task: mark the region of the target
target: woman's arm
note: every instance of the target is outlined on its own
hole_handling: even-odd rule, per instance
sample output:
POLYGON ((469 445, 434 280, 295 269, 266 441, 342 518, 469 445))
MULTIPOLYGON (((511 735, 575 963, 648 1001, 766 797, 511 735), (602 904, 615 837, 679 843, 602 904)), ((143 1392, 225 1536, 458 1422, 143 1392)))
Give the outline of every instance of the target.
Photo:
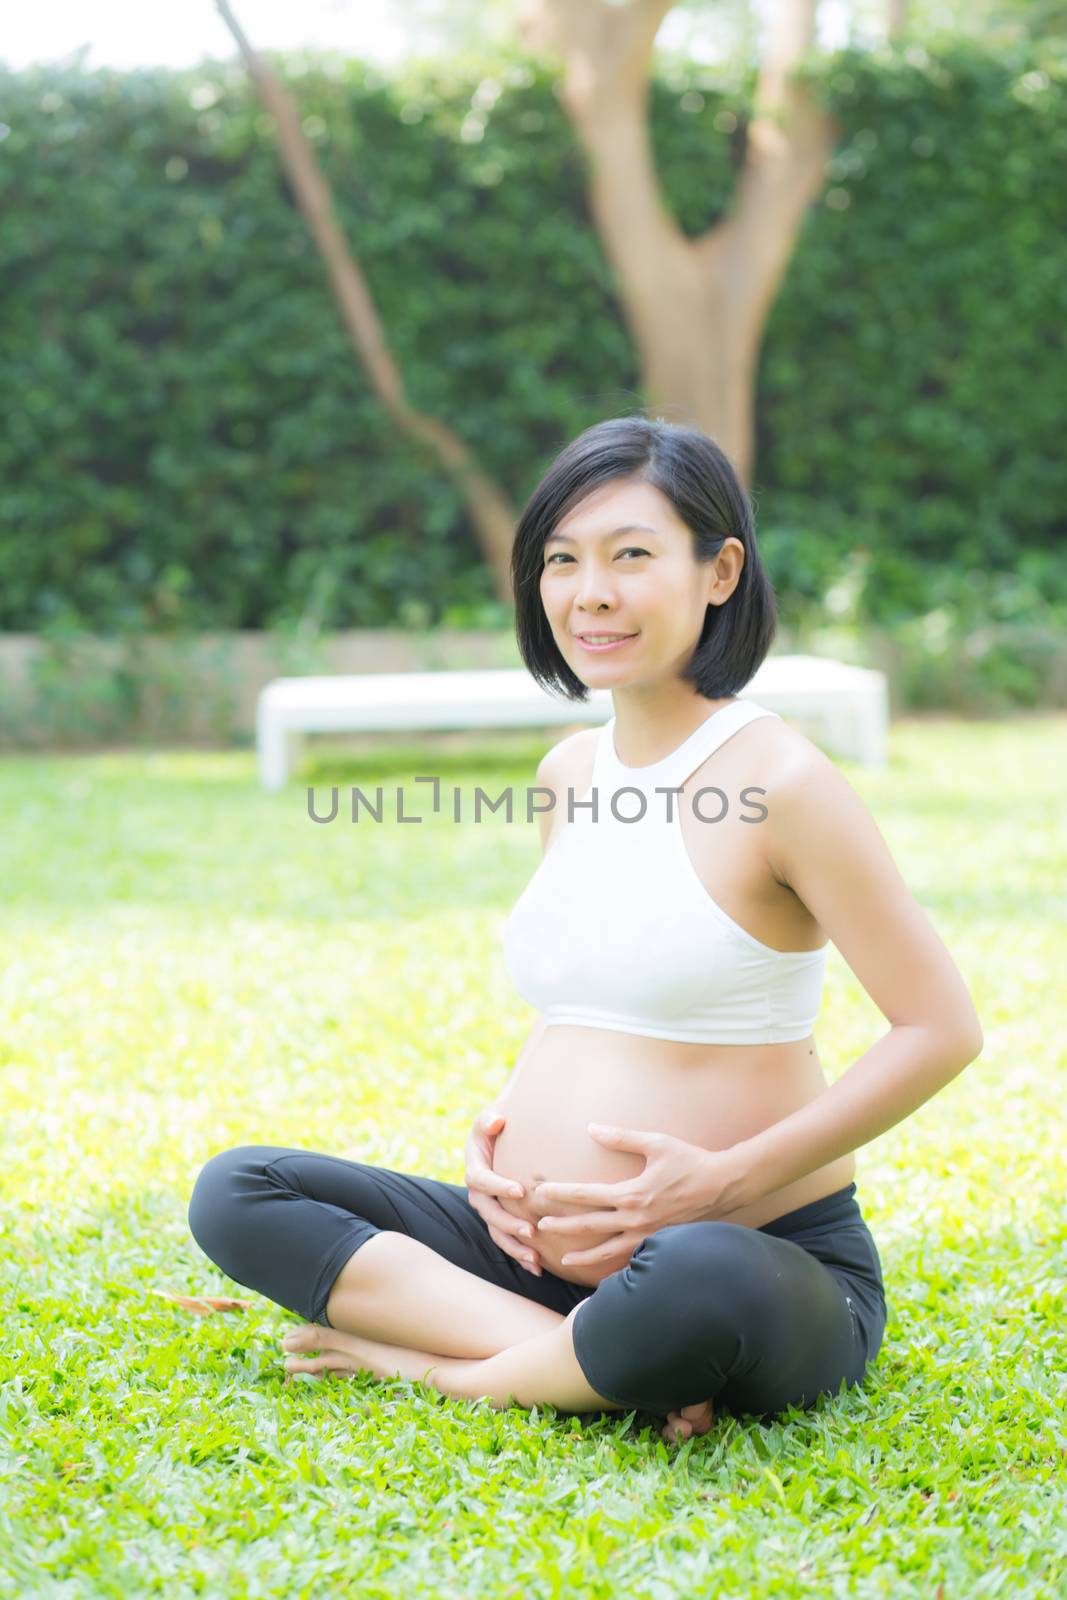
POLYGON ((834 763, 807 742, 790 759, 788 770, 768 792, 762 844, 774 876, 790 886, 816 919, 888 1021, 891 1029, 814 1101, 726 1152, 737 1162, 731 1210, 751 1204, 864 1145, 906 1118, 944 1087, 981 1053, 984 1041, 978 1016, 961 974, 927 916, 910 893, 870 812, 834 763))

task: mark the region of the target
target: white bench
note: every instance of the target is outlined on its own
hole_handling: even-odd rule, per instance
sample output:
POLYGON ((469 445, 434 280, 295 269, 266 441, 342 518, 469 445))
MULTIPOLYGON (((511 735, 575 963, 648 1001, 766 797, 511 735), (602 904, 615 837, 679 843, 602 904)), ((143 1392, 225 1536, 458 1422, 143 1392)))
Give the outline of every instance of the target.
MULTIPOLYGON (((552 726, 580 723, 603 724, 614 712, 609 690, 591 690, 586 702, 571 701, 544 691, 523 668, 276 678, 258 696, 256 725, 259 780, 268 791, 283 787, 301 752, 304 733, 322 733, 552 726)), ((832 753, 875 767, 885 766, 889 713, 887 684, 884 673, 810 655, 769 656, 741 694, 803 726, 803 730, 832 753)))

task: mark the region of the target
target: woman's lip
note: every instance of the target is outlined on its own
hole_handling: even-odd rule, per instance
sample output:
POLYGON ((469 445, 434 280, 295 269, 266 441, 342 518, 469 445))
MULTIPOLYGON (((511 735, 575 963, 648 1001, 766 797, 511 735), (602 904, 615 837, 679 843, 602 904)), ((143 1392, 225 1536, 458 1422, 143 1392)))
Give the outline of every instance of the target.
POLYGON ((631 641, 638 635, 634 633, 608 643, 593 644, 588 642, 580 635, 575 636, 584 649, 596 652, 606 652, 622 646, 631 641))

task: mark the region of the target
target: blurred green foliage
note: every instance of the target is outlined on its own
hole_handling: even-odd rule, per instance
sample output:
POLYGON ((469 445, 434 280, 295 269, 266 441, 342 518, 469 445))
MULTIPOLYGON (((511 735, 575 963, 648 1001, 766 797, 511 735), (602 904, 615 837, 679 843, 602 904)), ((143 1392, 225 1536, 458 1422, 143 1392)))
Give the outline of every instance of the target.
MULTIPOLYGON (((3 110, 0 346, 10 405, 0 444, 0 630, 507 626, 460 499, 434 460, 394 431, 349 344, 320 262, 281 171, 272 126, 237 63, 205 63, 193 70, 123 73, 48 66, 0 74, 3 110)), ((1067 614, 1062 407, 1067 286, 1067 67, 1022 45, 995 55, 973 40, 927 55, 920 46, 813 58, 809 71, 842 128, 823 195, 811 208, 768 327, 759 370, 755 493, 763 548, 786 615, 897 625, 945 609, 958 627, 1033 622, 1054 630, 1067 614)), ((448 421, 519 508, 556 450, 589 422, 643 405, 636 359, 589 214, 584 163, 545 68, 509 53, 422 64, 389 80, 360 61, 275 57, 290 84, 415 405, 448 421)), ((665 194, 686 233, 699 234, 728 208, 754 84, 678 61, 660 64, 650 90, 652 133, 665 194)))

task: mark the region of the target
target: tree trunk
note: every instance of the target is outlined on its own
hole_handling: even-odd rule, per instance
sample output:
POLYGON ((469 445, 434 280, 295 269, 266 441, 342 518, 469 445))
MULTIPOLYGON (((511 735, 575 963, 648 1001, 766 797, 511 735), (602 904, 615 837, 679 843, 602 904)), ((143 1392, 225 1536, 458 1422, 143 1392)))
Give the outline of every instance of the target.
POLYGON ((806 209, 820 189, 837 128, 792 71, 814 42, 817 0, 779 0, 768 51, 760 73, 744 159, 729 213, 697 240, 686 238, 664 203, 654 166, 647 113, 648 80, 655 36, 673 0, 634 0, 622 7, 601 0, 527 0, 519 15, 519 30, 529 48, 552 48, 563 59, 561 97, 589 163, 591 207, 641 363, 646 403, 674 420, 698 427, 720 443, 745 481, 751 481, 754 452, 755 377, 765 322, 787 266, 806 209))
POLYGON ((463 440, 443 422, 411 407, 366 281, 336 219, 330 192, 301 126, 296 106, 285 85, 248 41, 226 0, 215 0, 219 10, 234 37, 261 98, 274 120, 282 162, 301 212, 327 268, 331 286, 355 350, 388 414, 405 434, 425 445, 452 479, 468 511, 483 555, 492 573, 497 597, 509 606, 514 600, 510 576, 510 558, 517 514, 500 488, 481 470, 463 440))
POLYGON ((904 31, 907 25, 907 0, 886 0, 886 31, 888 39, 893 40, 899 37, 904 31))

